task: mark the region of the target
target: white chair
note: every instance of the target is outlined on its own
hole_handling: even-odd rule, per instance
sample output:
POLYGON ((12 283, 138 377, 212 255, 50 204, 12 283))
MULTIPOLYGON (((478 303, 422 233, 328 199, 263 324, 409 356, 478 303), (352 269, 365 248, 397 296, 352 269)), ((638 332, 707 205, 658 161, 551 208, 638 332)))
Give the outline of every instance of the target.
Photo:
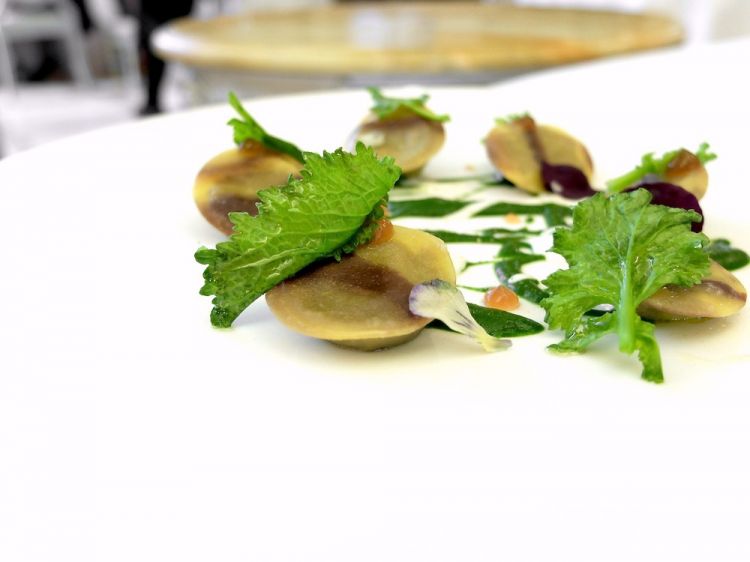
POLYGON ((18 41, 33 41, 58 40, 62 42, 69 71, 77 84, 86 85, 92 84, 92 78, 87 59, 83 33, 76 8, 66 0, 15 0, 11 2, 0 0, 0 80, 13 91, 15 88, 14 61, 12 43, 18 41))
POLYGON ((138 23, 136 18, 123 13, 120 4, 117 0, 86 0, 86 6, 97 33, 106 41, 107 53, 110 65, 116 68, 125 85, 135 88, 139 87, 141 78, 138 56, 138 23))

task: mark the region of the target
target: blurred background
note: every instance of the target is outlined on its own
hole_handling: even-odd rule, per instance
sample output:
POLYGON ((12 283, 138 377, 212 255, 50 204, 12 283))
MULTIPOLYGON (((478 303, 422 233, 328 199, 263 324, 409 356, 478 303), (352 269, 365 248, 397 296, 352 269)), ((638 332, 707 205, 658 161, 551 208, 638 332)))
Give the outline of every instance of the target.
POLYGON ((362 2, 323 0, 0 0, 0 157, 76 133, 225 99, 227 88, 247 97, 329 88, 409 83, 458 84, 493 82, 546 67, 680 44, 690 46, 750 34, 750 0, 527 0, 486 2, 362 2), (486 4, 500 5, 514 12, 489 11, 486 4), (598 13, 597 18, 585 18, 589 11, 598 13))

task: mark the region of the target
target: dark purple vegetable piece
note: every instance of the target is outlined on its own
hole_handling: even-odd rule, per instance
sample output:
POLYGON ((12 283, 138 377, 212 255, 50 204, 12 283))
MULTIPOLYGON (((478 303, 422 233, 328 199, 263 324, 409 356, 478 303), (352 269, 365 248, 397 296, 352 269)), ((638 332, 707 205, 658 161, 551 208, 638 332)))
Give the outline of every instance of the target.
POLYGON ((580 199, 594 195, 596 191, 592 189, 586 176, 581 170, 573 166, 561 164, 558 165, 542 162, 541 169, 543 182, 546 189, 570 199, 580 199))
POLYGON ((624 190, 625 191, 633 191, 637 189, 645 189, 652 194, 651 204, 655 204, 695 211, 700 214, 702 218, 699 222, 692 222, 692 232, 702 232, 704 222, 702 210, 696 196, 680 186, 664 182, 656 182, 654 183, 642 183, 634 187, 624 190))

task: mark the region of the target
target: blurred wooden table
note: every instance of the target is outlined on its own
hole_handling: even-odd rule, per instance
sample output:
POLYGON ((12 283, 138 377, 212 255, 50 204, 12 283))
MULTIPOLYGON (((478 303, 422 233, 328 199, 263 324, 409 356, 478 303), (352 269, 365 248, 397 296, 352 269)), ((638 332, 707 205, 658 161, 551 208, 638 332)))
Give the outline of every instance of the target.
POLYGON ((297 82, 315 86, 319 82, 349 83, 384 78, 386 82, 413 80, 415 75, 446 81, 489 81, 505 74, 672 45, 681 42, 682 30, 678 23, 663 15, 581 10, 527 8, 509 5, 457 2, 400 3, 361 3, 279 11, 261 11, 206 20, 180 19, 158 30, 153 40, 156 51, 167 60, 182 63, 199 72, 255 74, 256 80, 270 78, 287 82, 292 90, 297 82))

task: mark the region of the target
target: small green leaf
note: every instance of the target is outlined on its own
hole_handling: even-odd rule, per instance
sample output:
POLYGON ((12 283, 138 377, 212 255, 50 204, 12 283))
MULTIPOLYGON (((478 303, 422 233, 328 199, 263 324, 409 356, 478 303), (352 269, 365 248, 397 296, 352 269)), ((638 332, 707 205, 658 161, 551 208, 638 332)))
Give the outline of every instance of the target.
POLYGON ((233 118, 227 123, 234 128, 234 141, 238 146, 249 140, 260 144, 268 148, 291 156, 300 162, 304 163, 304 155, 300 149, 295 145, 287 141, 271 135, 266 132, 260 125, 245 109, 235 94, 232 92, 229 93, 229 103, 237 112, 242 119, 233 118))
POLYGON ((698 150, 695 154, 701 163, 701 164, 705 164, 717 158, 716 154, 710 151, 710 147, 708 143, 705 142, 700 145, 698 150))
MULTIPOLYGON (((607 188, 610 193, 615 193, 620 192, 636 184, 648 176, 652 175, 662 177, 665 173, 669 165, 680 152, 678 149, 664 153, 660 158, 656 158, 653 153, 648 153, 642 156, 641 163, 632 170, 618 177, 606 182, 607 188)), ((717 155, 709 151, 709 144, 704 142, 699 147, 695 154, 701 163, 704 164, 717 158, 717 155)))
POLYGON ((371 109, 379 119, 386 119, 402 109, 409 111, 425 119, 440 122, 446 122, 451 118, 446 114, 439 115, 433 112, 429 109, 425 105, 429 98, 429 95, 423 95, 417 98, 402 98, 390 97, 383 95, 379 89, 374 87, 369 87, 368 90, 372 97, 374 104, 371 109))

